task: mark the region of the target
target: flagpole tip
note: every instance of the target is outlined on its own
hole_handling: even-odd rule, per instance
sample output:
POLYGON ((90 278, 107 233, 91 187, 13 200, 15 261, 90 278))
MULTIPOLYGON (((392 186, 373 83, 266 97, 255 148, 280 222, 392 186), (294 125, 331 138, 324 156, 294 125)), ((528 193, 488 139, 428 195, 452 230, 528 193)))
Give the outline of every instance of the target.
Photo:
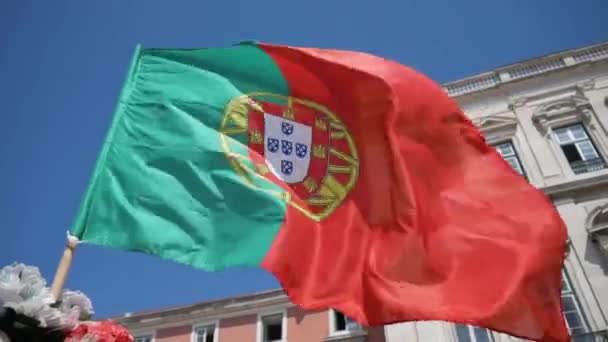
POLYGON ((66 246, 72 250, 76 248, 81 242, 77 237, 73 235, 68 231, 66 233, 67 238, 67 242, 66 246))

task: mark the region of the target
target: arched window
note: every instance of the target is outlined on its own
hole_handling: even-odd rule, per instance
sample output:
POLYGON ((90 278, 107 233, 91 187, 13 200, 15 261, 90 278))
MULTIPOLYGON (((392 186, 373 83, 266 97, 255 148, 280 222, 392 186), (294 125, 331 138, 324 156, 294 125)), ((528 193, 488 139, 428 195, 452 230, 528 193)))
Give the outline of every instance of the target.
POLYGON ((608 203, 593 210, 590 214, 588 218, 586 227, 589 234, 592 240, 598 244, 600 249, 605 256, 608 257, 608 203))

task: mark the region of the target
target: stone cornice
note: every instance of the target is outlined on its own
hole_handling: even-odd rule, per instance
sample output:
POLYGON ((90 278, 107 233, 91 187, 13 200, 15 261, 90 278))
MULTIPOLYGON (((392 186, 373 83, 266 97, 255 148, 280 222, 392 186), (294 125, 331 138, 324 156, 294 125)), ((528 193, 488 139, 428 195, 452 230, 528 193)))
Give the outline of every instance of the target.
POLYGON ((212 319, 219 319, 237 316, 245 316, 249 314, 255 314, 261 310, 269 308, 280 307, 285 308, 294 306, 284 292, 279 289, 242 296, 204 302, 188 305, 132 314, 126 314, 121 316, 108 318, 126 326, 130 329, 140 330, 149 328, 154 329, 191 324, 212 319))
POLYGON ((583 191, 602 186, 608 186, 608 172, 604 171, 600 171, 601 174, 596 175, 592 177, 588 177, 570 181, 557 184, 538 188, 546 195, 554 198, 570 196, 573 192, 578 192, 583 191))
POLYGON ((119 318, 113 320, 124 326, 131 331, 146 331, 170 328, 196 325, 202 322, 217 321, 229 318, 239 317, 254 316, 260 312, 265 310, 272 311, 284 310, 296 306, 289 302, 283 302, 275 305, 262 306, 244 307, 236 309, 225 310, 221 308, 217 309, 211 308, 205 311, 193 312, 182 311, 163 314, 144 319, 139 319, 119 318))
MULTIPOLYGON (((514 81, 523 79, 554 71, 601 60, 608 59, 608 42, 602 43, 582 48, 569 50, 532 59, 496 69, 492 71, 476 75, 462 79, 446 83, 442 85, 450 97, 456 97, 481 91, 514 81)), ((586 84, 585 87, 591 86, 586 84)))

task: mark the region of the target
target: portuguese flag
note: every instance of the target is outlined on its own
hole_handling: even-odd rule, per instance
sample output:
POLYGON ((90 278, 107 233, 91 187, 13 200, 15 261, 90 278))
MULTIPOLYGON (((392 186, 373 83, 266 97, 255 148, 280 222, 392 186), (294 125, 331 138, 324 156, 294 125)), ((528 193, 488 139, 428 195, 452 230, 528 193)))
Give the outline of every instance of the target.
POLYGON ((307 309, 333 307, 367 326, 415 320, 442 320, 472 324, 530 339, 563 342, 569 337, 560 308, 561 271, 567 238, 565 226, 549 201, 506 164, 438 84, 405 66, 371 55, 356 52, 247 43, 230 47, 205 49, 138 49, 119 100, 117 110, 71 234, 89 243, 151 254, 212 272, 235 266, 260 266, 276 275, 293 302, 307 309))

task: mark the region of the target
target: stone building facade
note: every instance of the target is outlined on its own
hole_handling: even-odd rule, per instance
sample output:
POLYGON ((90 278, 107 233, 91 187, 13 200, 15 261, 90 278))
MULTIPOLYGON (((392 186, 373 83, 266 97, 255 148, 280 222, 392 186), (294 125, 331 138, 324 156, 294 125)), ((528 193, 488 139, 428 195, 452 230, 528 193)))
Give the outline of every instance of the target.
MULTIPOLYGON (((549 197, 568 226, 570 244, 563 275, 563 302, 567 322, 577 341, 608 341, 608 160, 608 42, 578 49, 565 51, 499 68, 492 71, 445 84, 444 88, 460 105, 464 111, 482 131, 486 138, 519 173, 549 197)), ((305 312, 292 305, 280 290, 265 293, 122 317, 118 320, 131 329, 140 342, 162 341, 233 342, 249 341, 254 342, 280 341, 284 342, 345 341, 479 342, 517 340, 508 336, 473 327, 439 322, 416 322, 396 324, 367 330, 335 311, 305 312)))

